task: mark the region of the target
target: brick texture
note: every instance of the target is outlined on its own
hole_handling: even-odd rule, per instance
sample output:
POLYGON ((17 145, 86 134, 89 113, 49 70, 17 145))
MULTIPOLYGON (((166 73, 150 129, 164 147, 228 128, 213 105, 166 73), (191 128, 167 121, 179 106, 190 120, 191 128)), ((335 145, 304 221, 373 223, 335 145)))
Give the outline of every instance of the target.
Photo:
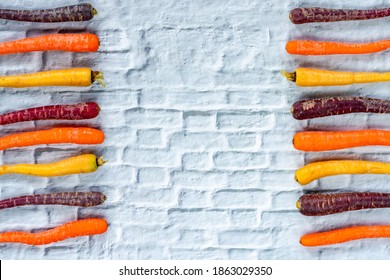
MULTIPOLYGON (((295 121, 289 113, 289 105, 301 98, 345 94, 389 98, 388 84, 347 86, 328 89, 299 89, 282 78, 280 69, 291 70, 299 66, 312 66, 343 70, 390 70, 388 53, 349 57, 296 57, 287 55, 284 50, 285 41, 294 38, 316 38, 336 40, 366 41, 389 38, 388 19, 355 23, 292 25, 288 18, 289 9, 299 6, 316 6, 365 8, 386 5, 383 0, 351 1, 320 0, 290 1, 260 0, 160 0, 90 0, 100 13, 93 21, 85 23, 37 24, 0 21, 0 33, 2 41, 64 30, 91 30, 101 37, 101 47, 98 53, 76 54, 58 52, 25 54, 0 57, 0 75, 82 66, 89 66, 104 72, 107 84, 106 88, 95 85, 90 89, 65 88, 1 89, 0 113, 45 104, 96 101, 103 107, 100 118, 77 123, 103 129, 106 134, 105 144, 96 147, 63 145, 34 147, 0 152, 0 163, 31 162, 47 162, 83 152, 93 152, 104 155, 109 162, 96 173, 48 179, 8 175, 0 178, 0 194, 2 199, 15 196, 56 191, 103 191, 108 197, 106 203, 96 208, 82 209, 63 207, 24 207, 0 211, 0 230, 33 230, 49 228, 80 218, 99 216, 107 218, 110 227, 105 235, 75 239, 36 248, 12 244, 0 244, 0 259, 332 259, 390 258, 389 243, 385 240, 361 241, 319 249, 305 249, 297 242, 303 233, 356 224, 387 223, 389 210, 368 211, 317 218, 301 216, 295 208, 295 201, 305 191, 293 180, 295 169, 306 163, 325 158, 363 158, 390 161, 389 148, 369 148, 321 154, 305 154, 295 151, 290 143, 294 132, 307 128, 389 128, 386 116, 362 115, 342 116, 310 121, 295 121)), ((304 190, 387 191, 389 176, 361 176, 325 178, 308 186, 304 190)), ((37 8, 77 3, 84 1, 59 0, 45 1, 18 0, 3 1, 2 8, 37 8)), ((75 123, 46 121, 11 125, 0 129, 1 134, 75 123)))

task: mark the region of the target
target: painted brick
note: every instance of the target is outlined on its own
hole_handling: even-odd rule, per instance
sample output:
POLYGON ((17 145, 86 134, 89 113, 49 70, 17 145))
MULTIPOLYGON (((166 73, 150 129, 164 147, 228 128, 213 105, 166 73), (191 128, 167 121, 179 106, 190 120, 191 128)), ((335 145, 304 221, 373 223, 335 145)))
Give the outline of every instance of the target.
POLYGON ((188 247, 190 248, 201 247, 208 243, 208 238, 206 233, 205 230, 184 230, 179 233, 178 241, 177 239, 176 243, 177 245, 183 248, 188 247))
POLYGON ((208 223, 212 223, 216 227, 226 227, 229 223, 228 214, 226 211, 218 210, 203 210, 193 209, 189 210, 183 209, 171 209, 169 212, 169 217, 171 224, 175 224, 179 227, 187 228, 191 229, 196 228, 203 229, 208 227, 208 223))
POLYGON ((136 149, 126 148, 124 152, 124 162, 125 162, 134 166, 145 167, 173 167, 178 166, 180 162, 178 156, 174 152, 166 150, 144 149, 136 149))
POLYGON ((141 146, 152 147, 159 147, 163 146, 163 142, 161 132, 161 130, 157 129, 153 129, 149 130, 138 130, 137 135, 138 144, 141 146))
POLYGON ((214 164, 217 168, 226 169, 240 170, 253 169, 259 169, 267 167, 269 164, 269 160, 268 156, 260 153, 256 153, 234 152, 219 152, 214 155, 214 164))
POLYGON ((231 211, 231 222, 234 226, 242 228, 247 228, 256 227, 258 224, 259 217, 258 212, 257 210, 247 209, 240 210, 236 209, 231 211))
POLYGON ((182 127, 182 113, 178 111, 149 110, 144 110, 136 109, 134 110, 130 110, 125 112, 125 119, 128 126, 133 127, 147 128, 148 127, 153 128, 170 127, 168 128, 175 127, 182 127))
POLYGON ((187 153, 182 156, 182 164, 184 169, 189 170, 207 170, 211 168, 212 163, 210 155, 207 153, 187 153))
POLYGON ((158 185, 165 186, 168 176, 168 172, 163 168, 140 168, 138 172, 138 183, 148 185, 158 185))
POLYGON ((274 127, 275 123, 274 115, 268 113, 260 112, 255 112, 251 113, 219 113, 217 116, 217 125, 219 129, 224 130, 245 130, 250 131, 254 130, 258 131, 269 130, 274 127))
POLYGON ((200 150, 198 151, 213 150, 225 146, 225 139, 224 135, 219 135, 215 133, 189 133, 186 132, 182 133, 177 133, 171 136, 170 143, 171 148, 178 148, 186 150, 200 150))
POLYGON ((170 254, 172 258, 172 259, 179 260, 205 260, 203 259, 212 260, 223 260, 228 258, 228 251, 217 248, 197 249, 189 249, 177 247, 178 248, 171 248, 170 250, 170 254))
POLYGON ((183 116, 184 120, 184 127, 188 130, 199 130, 210 129, 215 128, 216 118, 214 114, 207 113, 195 111, 191 111, 189 112, 185 112, 183 116))
POLYGON ((234 260, 252 260, 257 258, 257 253, 255 250, 245 249, 230 249, 228 253, 229 255, 229 259, 234 260))
POLYGON ((203 208, 210 207, 211 203, 210 198, 210 193, 206 192, 207 191, 186 190, 181 190, 179 194, 178 201, 179 206, 182 208, 198 208, 202 207, 203 208))
POLYGON ((249 208, 253 207, 257 208, 261 208, 263 209, 269 207, 271 200, 271 195, 266 192, 257 190, 226 190, 228 191, 221 190, 213 195, 213 202, 216 207, 227 208, 249 208), (251 205, 251 207, 248 206, 251 205))
POLYGON ((183 187, 199 189, 207 189, 224 188, 227 184, 227 175, 223 173, 209 172, 211 173, 204 172, 190 171, 186 171, 182 172, 178 171, 171 174, 171 178, 172 182, 175 187, 183 187))
POLYGON ((236 230, 232 231, 227 231, 219 233, 219 245, 226 246, 234 248, 260 248, 269 247, 272 243, 270 235, 264 234, 265 233, 260 231, 242 230, 236 230))
POLYGON ((227 138, 230 148, 235 149, 253 149, 257 144, 257 135, 254 133, 242 133, 238 134, 232 134, 227 137, 227 138))
MULTIPOLYGON (((350 225, 387 222, 388 209, 350 212, 326 217, 304 217, 295 208, 296 199, 306 191, 387 191, 388 175, 356 175, 335 176, 316 181, 304 188, 294 181, 295 170, 305 164, 317 160, 350 158, 389 161, 389 147, 369 147, 323 153, 304 153, 294 150, 291 141, 295 132, 310 129, 356 129, 369 128, 388 129, 387 115, 356 114, 303 121, 294 120, 289 111, 292 104, 300 99, 352 94, 388 99, 388 83, 326 88, 300 88, 285 80, 279 72, 283 69, 290 71, 298 67, 314 67, 343 70, 382 71, 390 62, 387 52, 367 56, 323 57, 292 57, 283 50, 287 40, 312 37, 332 40, 371 41, 389 38, 388 20, 355 23, 315 24, 300 27, 290 24, 288 11, 297 6, 371 7, 381 5, 385 1, 371 0, 358 3, 351 1, 320 0, 294 1, 254 0, 154 1, 150 0, 106 1, 89 0, 100 12, 91 22, 42 24, 0 21, 0 34, 3 41, 66 31, 88 31, 99 34, 101 45, 97 53, 40 52, 0 57, 0 74, 5 75, 71 67, 91 67, 104 72, 107 86, 94 85, 90 88, 61 88, 1 89, 0 113, 36 106, 96 101, 102 109, 98 118, 84 121, 38 121, 3 126, 0 135, 60 126, 84 125, 103 129, 107 138, 100 146, 44 145, 0 152, 0 163, 49 162, 77 154, 92 152, 105 157, 109 162, 94 173, 52 178, 44 178, 10 175, 0 176, 0 199, 29 194, 63 191, 102 191, 109 197, 102 206, 90 208, 43 206, 29 206, 0 211, 1 231, 16 230, 36 231, 50 228, 75 219, 95 216, 107 218, 110 229, 103 235, 73 239, 37 248, 13 244, 0 244, 0 259, 390 259, 387 240, 366 240, 309 251, 297 242, 302 234, 350 225)), ((8 8, 46 8, 42 1, 18 0, 5 2, 8 8)), ((51 0, 49 6, 60 6, 82 1, 51 0)))

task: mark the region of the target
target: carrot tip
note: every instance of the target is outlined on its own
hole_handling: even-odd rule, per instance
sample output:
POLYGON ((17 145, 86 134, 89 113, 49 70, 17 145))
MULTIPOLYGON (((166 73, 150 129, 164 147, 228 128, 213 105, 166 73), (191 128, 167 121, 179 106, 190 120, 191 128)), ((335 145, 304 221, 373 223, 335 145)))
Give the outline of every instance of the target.
POLYGON ((296 82, 296 72, 289 72, 282 70, 281 72, 284 77, 288 80, 292 82, 296 82))
POLYGON ((104 77, 102 72, 98 71, 92 71, 92 83, 96 81, 96 82, 100 83, 104 88, 106 86, 104 81, 104 77))
POLYGON ((97 165, 99 166, 103 166, 107 161, 108 160, 104 160, 103 156, 97 159, 97 165))

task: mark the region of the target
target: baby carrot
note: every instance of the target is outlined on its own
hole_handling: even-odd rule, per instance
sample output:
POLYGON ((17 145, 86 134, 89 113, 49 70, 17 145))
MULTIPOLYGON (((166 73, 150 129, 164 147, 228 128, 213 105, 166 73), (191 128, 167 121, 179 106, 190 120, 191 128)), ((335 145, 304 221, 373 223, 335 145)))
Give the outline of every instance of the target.
POLYGON ((84 103, 64 105, 55 105, 39 107, 31 108, 13 112, 7 113, 0 116, 0 125, 4 125, 9 124, 20 122, 42 120, 78 120, 89 119, 97 117, 100 111, 98 104, 94 102, 88 102, 84 103))
POLYGON ((93 82, 97 81, 104 86, 103 77, 102 73, 97 71, 93 71, 88 68, 70 68, 72 69, 55 70, 33 73, 27 74, 23 74, 11 76, 4 76, 0 77, 0 87, 22 88, 27 87, 52 86, 91 86, 93 82))
POLYGON ((296 83, 297 86, 307 87, 326 86, 335 86, 348 85, 362 83, 389 82, 390 80, 390 72, 385 72, 381 73, 377 72, 350 72, 332 71, 319 69, 307 68, 297 68, 295 72, 290 73, 282 70, 282 74, 289 80, 296 83))
POLYGON ((8 232, 0 233, 0 243, 19 243, 36 246, 37 245, 44 245, 76 237, 94 235, 101 234, 107 231, 108 226, 106 220, 98 218, 91 218, 87 219, 79 220, 64 224, 49 230, 44 231, 35 233, 23 232, 8 232))
POLYGON ((390 146, 390 131, 380 130, 353 130, 351 131, 308 131, 296 133, 293 139, 293 144, 296 149, 301 151, 312 152, 342 149, 365 146, 390 146))
POLYGON ((286 50, 289 54, 304 55, 325 55, 348 54, 366 54, 378 52, 386 50, 390 48, 390 40, 383 40, 375 42, 367 43, 352 43, 332 42, 324 41, 302 40, 294 40, 288 42, 286 46, 286 50))
POLYGON ((86 154, 72 157, 52 163, 44 164, 24 164, 6 165, 0 166, 0 175, 11 174, 20 174, 33 176, 50 177, 70 175, 74 174, 89 173, 95 172, 100 166, 104 165, 105 162, 102 157, 98 158, 92 154, 86 154))
POLYGON ((97 13, 96 9, 93 8, 91 4, 85 3, 84 4, 74 5, 50 9, 36 10, 22 10, 0 9, 0 19, 19 21, 32 22, 43 22, 47 23, 56 22, 65 22, 88 21, 92 19, 97 13))
POLYGON ((315 180, 325 177, 346 174, 386 174, 390 175, 390 163, 368 161, 356 160, 331 160, 329 161, 321 161, 308 164, 303 167, 298 169, 295 174, 295 180, 302 185, 308 184, 315 180))
POLYGON ((390 226, 386 225, 373 225, 371 226, 356 226, 343 228, 324 232, 315 233, 307 234, 301 237, 300 242, 304 246, 323 246, 336 244, 350 241, 354 240, 370 238, 390 238, 390 226))
POLYGON ((79 144, 101 144, 104 140, 104 133, 101 131, 96 129, 85 127, 61 127, 57 128, 51 128, 53 129, 18 133, 0 137, 0 150, 2 150, 19 147, 24 147, 36 145, 51 144, 64 144, 68 143, 79 144))
POLYGON ((50 35, 46 35, 30 38, 7 42, 0 43, 0 55, 12 54, 39 51, 56 51, 79 52, 97 52, 99 45, 99 39, 96 35, 92 34, 52 34, 50 35))
POLYGON ((100 192, 67 192, 63 193, 44 194, 23 196, 1 200, 0 203, 0 209, 4 209, 9 208, 30 205, 59 205, 70 206, 89 207, 96 206, 102 204, 106 200, 106 196, 100 192))

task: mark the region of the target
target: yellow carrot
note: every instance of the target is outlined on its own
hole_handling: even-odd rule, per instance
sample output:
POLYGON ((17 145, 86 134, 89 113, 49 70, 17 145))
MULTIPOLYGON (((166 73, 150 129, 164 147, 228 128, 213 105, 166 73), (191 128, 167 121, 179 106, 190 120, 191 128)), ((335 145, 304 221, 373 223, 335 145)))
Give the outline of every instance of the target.
POLYGON ((55 70, 34 73, 17 75, 11 76, 4 76, 0 77, 0 87, 22 88, 27 87, 52 86, 90 86, 95 81, 100 82, 104 87, 103 76, 101 72, 93 71, 88 68, 69 68, 71 69, 55 70))
POLYGON ((332 71, 319 69, 307 68, 297 68, 295 72, 291 73, 283 71, 282 70, 282 74, 289 80, 296 83, 297 86, 307 87, 326 86, 335 86, 348 85, 362 83, 389 82, 390 82, 390 72, 352 72, 332 71))
POLYGON ((57 162, 45 164, 24 164, 6 165, 0 166, 0 175, 11 174, 20 174, 33 176, 48 177, 61 176, 74 174, 87 173, 95 172, 99 166, 102 166, 105 162, 102 157, 98 158, 92 154, 86 154, 68 158, 57 162))
POLYGON ((329 161, 324 161, 316 162, 308 164, 301 168, 296 171, 295 177, 296 181, 303 185, 309 184, 313 181, 324 177, 345 174, 390 174, 390 163, 368 161, 354 160, 331 160, 329 161))

